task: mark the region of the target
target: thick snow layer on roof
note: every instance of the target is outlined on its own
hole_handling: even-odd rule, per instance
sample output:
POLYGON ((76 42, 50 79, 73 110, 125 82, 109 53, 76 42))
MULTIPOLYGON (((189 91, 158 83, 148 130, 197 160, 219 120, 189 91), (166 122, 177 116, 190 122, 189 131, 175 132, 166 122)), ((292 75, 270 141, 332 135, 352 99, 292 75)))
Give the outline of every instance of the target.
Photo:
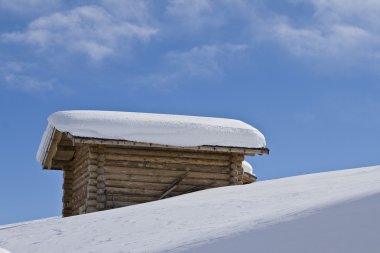
POLYGON ((48 119, 48 126, 43 137, 38 153, 37 159, 41 162, 52 134, 52 129, 54 128, 62 132, 67 132, 74 136, 104 139, 124 140, 165 145, 185 147, 200 146, 204 145, 217 146, 251 148, 266 148, 265 138, 262 133, 255 128, 243 122, 238 120, 219 118, 159 114, 105 111, 60 111, 52 114, 48 119))
POLYGON ((42 253, 81 252, 177 252, 181 251, 200 252, 267 252, 302 253, 339 252, 352 253, 357 252, 378 253, 380 248, 378 237, 380 233, 380 166, 299 176, 258 182, 246 185, 216 188, 143 204, 67 218, 57 218, 12 225, 0 226, 0 247, 15 253, 38 252, 42 253))

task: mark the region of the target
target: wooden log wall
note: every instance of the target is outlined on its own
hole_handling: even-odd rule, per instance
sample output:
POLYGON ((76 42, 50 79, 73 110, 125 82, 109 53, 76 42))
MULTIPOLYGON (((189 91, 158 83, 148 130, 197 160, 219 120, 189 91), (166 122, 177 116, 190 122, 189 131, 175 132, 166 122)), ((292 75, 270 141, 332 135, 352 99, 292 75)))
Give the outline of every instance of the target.
POLYGON ((137 204, 157 200, 161 197, 176 180, 183 179, 164 197, 170 197, 203 189, 233 185, 243 184, 243 173, 242 162, 244 158, 243 154, 173 150, 97 145, 83 145, 76 153, 72 165, 71 170, 67 169, 67 180, 71 177, 73 181, 65 181, 66 187, 64 198, 67 206, 64 210, 64 217, 71 211, 72 215, 137 204), (71 193, 72 199, 67 205, 67 200, 71 193), (70 190, 67 182, 73 182, 70 190))
POLYGON ((64 167, 64 202, 65 200, 63 215, 65 217, 79 214, 86 213, 86 208, 87 190, 89 178, 88 166, 89 164, 89 146, 83 146, 77 148, 76 154, 74 158, 69 167, 64 167), (67 174, 71 181, 66 181, 67 174), (66 183, 70 182, 70 184, 66 183))
POLYGON ((236 155, 237 159, 233 160, 236 157, 228 153, 215 153, 207 152, 162 150, 156 149, 123 148, 116 146, 107 146, 104 150, 104 165, 105 173, 104 177, 106 192, 106 200, 105 204, 106 208, 111 208, 136 204, 156 200, 162 195, 170 184, 187 172, 188 173, 175 189, 168 194, 167 197, 174 196, 189 192, 195 191, 199 189, 226 186, 231 184, 231 168, 232 164, 236 164, 236 168, 241 167, 242 156, 236 155))
POLYGON ((71 205, 72 195, 73 175, 73 171, 71 167, 67 166, 66 165, 63 169, 63 195, 62 199, 63 205, 62 213, 63 217, 71 216, 73 211, 71 205))

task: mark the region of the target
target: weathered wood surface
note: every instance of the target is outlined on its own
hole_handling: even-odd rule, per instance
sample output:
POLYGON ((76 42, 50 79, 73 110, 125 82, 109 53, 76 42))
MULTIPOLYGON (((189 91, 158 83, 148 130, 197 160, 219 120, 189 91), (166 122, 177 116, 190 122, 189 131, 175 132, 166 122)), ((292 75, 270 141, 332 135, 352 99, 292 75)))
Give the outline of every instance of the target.
POLYGON ((48 169, 51 169, 52 165, 52 161, 58 149, 58 144, 60 141, 62 137, 62 133, 54 129, 53 131, 52 138, 49 143, 48 145, 47 152, 43 160, 43 166, 48 169))
POLYGON ((160 195, 159 199, 162 199, 169 195, 169 194, 177 188, 178 188, 178 184, 187 176, 189 172, 185 172, 181 175, 176 178, 175 179, 169 186, 166 186, 165 191, 160 195))
POLYGON ((217 173, 224 174, 222 173, 229 174, 230 170, 229 166, 224 166, 202 165, 183 164, 173 163, 157 163, 144 161, 144 162, 129 161, 109 160, 105 160, 105 166, 125 167, 134 168, 142 168, 157 169, 157 170, 161 169, 179 171, 185 171, 204 172, 217 173))
POLYGON ((144 162, 165 163, 191 164, 196 165, 206 165, 221 166, 225 166, 229 165, 229 161, 218 160, 200 159, 189 158, 171 157, 166 157, 148 156, 126 155, 117 154, 113 154, 106 152, 105 159, 108 160, 129 161, 144 162))
POLYGON ((244 171, 243 178, 243 183, 245 184, 249 184, 255 182, 257 179, 257 177, 245 172, 244 171))
MULTIPOLYGON (((182 171, 177 171, 161 169, 157 170, 155 169, 135 168, 131 168, 111 166, 105 166, 105 168, 106 174, 111 173, 109 174, 131 175, 153 176, 168 177, 176 177, 183 173, 182 171)), ((230 176, 229 174, 223 174, 204 172, 196 172, 190 171, 187 177, 190 178, 209 179, 213 179, 228 180, 230 176)))
POLYGON ((114 154, 133 155, 142 156, 146 156, 151 157, 149 156, 167 157, 192 158, 196 159, 219 160, 230 160, 230 153, 213 153, 199 152, 189 151, 187 152, 171 150, 139 149, 124 148, 116 147, 110 146, 112 147, 107 147, 107 153, 114 154))
POLYGON ((184 147, 146 143, 130 141, 122 140, 97 139, 95 138, 86 138, 74 136, 67 134, 68 136, 74 143, 78 143, 92 145, 100 145, 119 146, 132 148, 136 147, 140 147, 154 149, 178 150, 191 151, 197 151, 231 153, 235 153, 247 155, 251 155, 253 156, 257 154, 260 155, 269 153, 269 149, 265 148, 246 148, 232 147, 210 146, 184 147))
MULTIPOLYGON (((75 147, 74 157, 70 162, 71 173, 66 173, 64 188, 67 192, 64 198, 66 209, 62 210, 65 216, 72 215, 147 202, 157 200, 164 195, 169 197, 204 189, 239 184, 243 184, 243 175, 242 162, 244 158, 243 154, 234 153, 187 150, 155 149, 151 151, 146 148, 127 148, 118 146, 96 145, 81 144, 75 147), (186 173, 186 176, 177 182, 175 181, 186 173)), ((67 145, 67 151, 73 151, 67 145)))
POLYGON ((88 186, 89 174, 87 167, 89 154, 89 148, 84 146, 77 149, 75 158, 71 161, 72 177, 72 199, 70 203, 72 210, 73 215, 79 214, 86 211, 81 209, 85 209, 86 200, 88 197, 86 190, 88 186))

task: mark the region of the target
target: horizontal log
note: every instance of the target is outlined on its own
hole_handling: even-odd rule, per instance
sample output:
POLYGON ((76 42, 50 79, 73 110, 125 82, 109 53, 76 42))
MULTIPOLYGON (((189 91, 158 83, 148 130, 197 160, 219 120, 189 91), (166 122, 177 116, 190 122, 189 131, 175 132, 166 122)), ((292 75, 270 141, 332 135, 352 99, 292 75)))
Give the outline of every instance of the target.
POLYGON ((239 175, 239 172, 236 170, 232 170, 230 173, 231 176, 234 177, 239 175))
POLYGON ((229 160, 231 157, 229 153, 222 154, 216 153, 193 152, 185 151, 172 151, 166 150, 144 149, 140 149, 126 148, 114 147, 106 147, 105 152, 109 154, 131 155, 142 156, 168 157, 174 158, 178 157, 183 158, 204 159, 217 160, 229 160))
POLYGON ((95 172, 96 174, 98 167, 97 165, 88 165, 87 168, 89 172, 95 172))
POLYGON ((230 161, 231 161, 235 163, 242 163, 240 162, 244 161, 244 155, 233 154, 230 159, 230 161))
POLYGON ((87 183, 88 181, 88 185, 93 186, 97 186, 98 182, 96 179, 90 179, 92 178, 88 179, 87 183))
POLYGON ((72 191, 70 192, 75 192, 84 188, 87 186, 87 180, 83 180, 76 184, 73 184, 70 189, 72 191))
POLYGON ((98 189, 97 188, 96 186, 87 186, 87 193, 95 193, 96 194, 98 189))
POLYGON ((106 207, 107 206, 103 203, 97 203, 96 209, 97 208, 99 210, 104 210, 106 207))
MULTIPOLYGON (((114 195, 114 196, 119 195, 132 196, 139 197, 137 196, 152 197, 158 199, 158 197, 162 195, 163 191, 158 190, 144 189, 129 188, 117 187, 106 187, 107 196, 107 200, 114 195)), ((177 188, 171 192, 168 196, 177 196, 183 194, 189 190, 193 188, 193 186, 189 187, 186 187, 186 190, 179 188, 180 190, 177 188)), ((211 188, 213 187, 208 187, 211 188)))
POLYGON ((92 160, 93 162, 97 163, 98 162, 98 158, 99 154, 98 153, 90 152, 88 154, 88 158, 92 160))
POLYGON ((134 189, 124 188, 110 187, 106 187, 107 195, 107 196, 110 194, 124 194, 139 195, 146 196, 157 197, 161 195, 162 193, 162 191, 153 190, 143 189, 134 189))
POLYGON ((128 202, 114 201, 107 201, 107 208, 118 208, 128 206, 134 205, 139 203, 128 202))
POLYGON ((70 197, 70 199, 86 198, 87 194, 85 187, 84 189, 81 189, 81 191, 73 192, 70 197))
POLYGON ((86 209, 86 213, 89 213, 96 212, 99 210, 96 208, 96 204, 95 206, 87 206, 86 209))
MULTIPOLYGON (((107 180, 106 183, 106 188, 110 186, 111 187, 123 188, 136 189, 145 189, 152 190, 163 191, 171 184, 155 183, 137 182, 125 181, 111 180, 107 180)), ((187 191, 194 187, 193 185, 186 185, 180 184, 176 186, 176 191, 186 192, 187 191)))
MULTIPOLYGON (((171 177, 175 177, 179 176, 184 173, 180 171, 165 170, 161 169, 161 170, 152 169, 138 168, 129 168, 123 167, 109 166, 105 166, 106 174, 109 172, 112 173, 120 173, 138 175, 163 176, 162 177, 168 176, 171 177)), ((213 179, 228 180, 230 176, 229 174, 208 173, 206 172, 196 172, 190 171, 187 176, 187 178, 192 178, 213 179)))
POLYGON ((144 162, 124 161, 118 161, 109 160, 105 161, 104 166, 130 167, 131 168, 139 168, 162 169, 173 170, 184 171, 207 172, 214 173, 229 173, 230 169, 229 166, 222 166, 200 165, 181 164, 161 163, 144 162))
POLYGON ((98 194, 97 197, 97 201, 98 203, 102 203, 106 201, 107 197, 105 194, 98 194))
POLYGON ((157 197, 148 196, 136 195, 130 195, 113 194, 115 195, 110 194, 108 195, 107 196, 107 201, 119 201, 128 202, 139 203, 143 203, 157 200, 157 197))
POLYGON ((81 150, 75 152, 73 160, 71 162, 71 166, 76 167, 74 166, 78 166, 78 164, 82 164, 84 161, 88 159, 88 150, 83 149, 79 149, 81 150))
POLYGON ((197 165, 208 165, 223 166, 227 166, 231 163, 228 161, 224 161, 204 159, 182 158, 173 158, 163 157, 143 156, 127 155, 123 155, 106 153, 105 158, 106 156, 106 160, 130 161, 145 162, 166 163, 192 164, 197 165))
MULTIPOLYGON (((110 180, 131 181, 136 182, 159 183, 164 183, 169 184, 177 178, 173 176, 169 177, 156 176, 136 175, 116 173, 107 173, 106 175, 100 176, 99 177, 102 181, 110 180)), ((216 185, 221 186, 225 184, 229 185, 228 184, 228 180, 226 179, 222 180, 216 179, 210 179, 190 178, 187 177, 182 180, 181 184, 192 185, 196 186, 208 184, 214 181, 216 185)))
POLYGON ((76 175, 75 176, 72 184, 75 185, 83 181, 83 180, 87 180, 89 178, 89 174, 86 170, 82 170, 84 171, 81 171, 81 173, 79 173, 76 175))
POLYGON ((79 209, 80 207, 84 207, 86 203, 86 202, 87 201, 83 200, 79 202, 77 202, 72 204, 72 207, 73 213, 79 213, 79 209))

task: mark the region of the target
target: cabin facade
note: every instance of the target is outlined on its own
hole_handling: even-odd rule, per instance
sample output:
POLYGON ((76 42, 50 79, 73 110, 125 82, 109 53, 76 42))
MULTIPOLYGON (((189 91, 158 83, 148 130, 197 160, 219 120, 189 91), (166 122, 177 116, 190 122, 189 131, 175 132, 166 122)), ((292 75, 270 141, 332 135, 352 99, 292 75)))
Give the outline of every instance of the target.
POLYGON ((49 117, 49 124, 44 134, 37 157, 45 170, 63 170, 63 208, 62 213, 64 217, 137 204, 161 199, 210 188, 247 183, 247 176, 243 169, 244 156, 250 156, 268 154, 268 150, 265 146, 265 142, 255 128, 253 132, 247 131, 247 125, 240 129, 245 133, 240 136, 238 126, 231 127, 226 119, 219 119, 215 121, 216 125, 208 124, 207 118, 195 117, 182 116, 146 114, 115 112, 83 111, 67 111, 56 113, 49 117), (246 145, 243 141, 247 136, 251 136, 251 140, 258 147, 246 145), (204 145, 193 145, 193 139, 198 135, 202 139, 199 143, 204 145), (233 140, 235 136, 238 140, 238 144, 243 143, 239 147, 233 140), (217 132, 214 136, 206 131, 217 132), (172 117, 176 119, 171 121, 172 117))

